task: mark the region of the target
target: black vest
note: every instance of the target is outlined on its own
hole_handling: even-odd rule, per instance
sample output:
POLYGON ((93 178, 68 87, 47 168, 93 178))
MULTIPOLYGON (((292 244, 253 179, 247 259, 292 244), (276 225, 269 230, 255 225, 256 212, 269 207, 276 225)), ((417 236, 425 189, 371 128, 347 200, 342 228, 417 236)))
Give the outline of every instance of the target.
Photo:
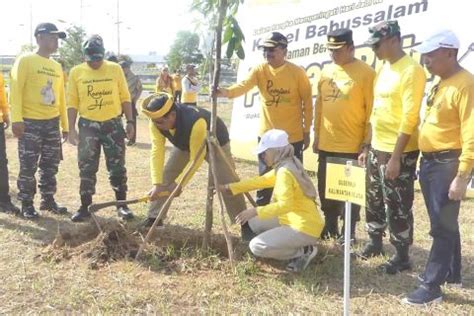
MULTIPOLYGON (((168 131, 159 130, 161 134, 165 136, 174 146, 184 151, 190 151, 190 138, 192 129, 196 121, 201 118, 204 118, 207 124, 207 130, 209 131, 210 127, 211 113, 204 109, 193 106, 189 106, 180 104, 176 104, 176 113, 175 134, 173 135, 168 131)), ((218 141, 221 147, 229 142, 229 136, 227 128, 222 120, 217 116, 216 132, 218 141)))

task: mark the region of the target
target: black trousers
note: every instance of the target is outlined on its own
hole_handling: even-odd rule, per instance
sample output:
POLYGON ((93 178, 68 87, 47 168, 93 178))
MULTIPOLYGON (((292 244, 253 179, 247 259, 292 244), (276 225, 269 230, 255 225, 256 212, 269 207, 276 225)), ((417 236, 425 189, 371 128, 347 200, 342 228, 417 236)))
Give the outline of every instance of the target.
POLYGON ((8 160, 6 154, 6 149, 5 130, 3 124, 4 123, 0 123, 0 202, 10 202, 9 189, 8 160))

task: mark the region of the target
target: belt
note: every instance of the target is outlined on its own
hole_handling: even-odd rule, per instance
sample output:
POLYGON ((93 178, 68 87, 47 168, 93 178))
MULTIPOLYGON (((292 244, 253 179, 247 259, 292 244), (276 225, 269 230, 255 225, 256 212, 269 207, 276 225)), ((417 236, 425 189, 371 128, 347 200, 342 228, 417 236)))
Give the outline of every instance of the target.
POLYGON ((443 159, 458 158, 461 154, 462 150, 460 149, 456 149, 454 150, 447 150, 435 152, 422 152, 422 157, 425 159, 430 160, 439 159, 443 159))

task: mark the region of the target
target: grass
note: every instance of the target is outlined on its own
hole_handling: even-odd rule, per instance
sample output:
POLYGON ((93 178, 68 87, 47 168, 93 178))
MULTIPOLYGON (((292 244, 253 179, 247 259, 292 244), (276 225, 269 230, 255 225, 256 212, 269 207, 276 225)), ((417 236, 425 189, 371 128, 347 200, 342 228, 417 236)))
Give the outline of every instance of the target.
MULTIPOLYGON (((336 314, 342 314, 343 264, 342 250, 333 242, 320 242, 318 257, 302 274, 285 273, 284 264, 269 260, 257 261, 245 253, 237 260, 235 273, 231 270, 225 255, 225 245, 219 218, 215 216, 213 243, 210 253, 203 253, 199 247, 205 212, 207 165, 203 165, 181 196, 173 204, 167 221, 169 225, 165 231, 157 233, 141 261, 135 262, 126 256, 113 260, 104 260, 97 265, 91 265, 92 257, 97 254, 93 238, 97 236, 92 222, 75 224, 65 217, 45 214, 36 222, 26 221, 11 215, 0 213, 0 302, 0 314, 48 313, 135 314, 155 313, 166 314, 336 314), (58 231, 64 236, 68 235, 70 245, 53 247, 52 243, 57 241, 58 231)), ((417 285, 416 276, 424 267, 431 243, 427 216, 421 195, 417 192, 414 207, 416 224, 414 245, 411 250, 414 267, 412 271, 395 276, 388 276, 376 273, 374 268, 387 258, 377 258, 365 262, 353 261, 352 274, 351 310, 353 314, 405 314, 474 315, 474 247, 473 218, 474 200, 463 202, 460 218, 463 247, 463 261, 464 289, 446 289, 445 303, 433 308, 417 309, 400 305, 399 300, 417 285)), ((139 197, 146 193, 150 186, 148 163, 149 143, 146 120, 140 116, 137 146, 127 149, 127 164, 129 179, 129 197, 139 197)), ((57 200, 66 205, 70 211, 75 211, 79 205, 76 148, 64 145, 64 160, 60 165, 57 200)), ((16 180, 18 173, 16 141, 8 133, 7 146, 12 196, 16 196, 16 180)), ((114 199, 102 161, 94 201, 105 201, 114 199)), ((146 214, 146 205, 138 204, 133 206, 137 219, 122 226, 130 235, 146 214)), ((257 169, 254 163, 237 161, 237 172, 243 177, 256 176, 257 169)), ((118 228, 114 209, 105 209, 98 214, 102 224, 118 228)), ((358 225, 359 247, 366 238, 362 223, 358 225)), ((228 121, 231 106, 221 106, 222 116, 228 121)), ((240 230, 235 226, 230 228, 236 241, 240 230)), ((129 235, 135 241, 140 242, 141 236, 129 235)), ((386 246, 390 256, 393 251, 392 246, 386 246)), ((244 245, 239 245, 238 249, 245 249, 244 245)))

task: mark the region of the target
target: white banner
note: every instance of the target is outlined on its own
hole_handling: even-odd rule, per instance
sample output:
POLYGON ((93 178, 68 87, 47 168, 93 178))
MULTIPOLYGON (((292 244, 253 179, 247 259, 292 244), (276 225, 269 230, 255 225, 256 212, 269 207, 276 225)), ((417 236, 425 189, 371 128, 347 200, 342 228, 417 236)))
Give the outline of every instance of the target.
MULTIPOLYGON (((449 28, 457 34, 461 42, 459 57, 465 55, 462 61, 463 66, 474 73, 474 53, 470 53, 470 47, 474 40, 469 24, 472 14, 467 1, 455 0, 446 1, 440 0, 364 0, 360 1, 342 0, 325 1, 305 0, 247 0, 241 8, 238 19, 246 37, 245 49, 246 57, 240 64, 238 74, 239 81, 245 78, 252 67, 264 61, 262 52, 257 49, 258 44, 273 31, 281 32, 288 37, 289 42, 287 59, 305 69, 312 85, 314 99, 320 74, 323 67, 331 62, 325 46, 328 32, 343 27, 352 29, 356 48, 355 55, 376 69, 383 63, 376 58, 371 48, 364 44, 369 35, 368 28, 384 20, 398 20, 401 30, 405 51, 419 61, 421 55, 412 51, 412 47, 420 42, 437 29, 449 28)), ((256 88, 243 96, 235 99, 232 116, 231 135, 233 152, 237 157, 256 160, 251 150, 256 146, 260 109, 258 90, 256 88)), ((309 148, 305 153, 305 167, 313 171, 316 166, 316 156, 309 148)), ((428 82, 427 89, 431 87, 432 77, 427 71, 428 82)))

